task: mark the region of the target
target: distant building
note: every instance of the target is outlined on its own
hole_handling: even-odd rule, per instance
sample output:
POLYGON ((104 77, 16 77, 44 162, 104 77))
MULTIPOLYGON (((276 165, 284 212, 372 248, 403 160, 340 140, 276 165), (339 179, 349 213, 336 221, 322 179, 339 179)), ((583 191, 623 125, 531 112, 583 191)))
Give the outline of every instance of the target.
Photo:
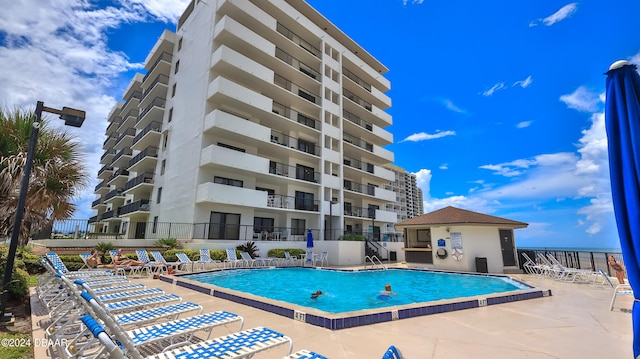
MULTIPOLYGON (((398 223, 423 214, 423 204, 422 191, 417 185, 416 175, 411 173, 400 167, 392 164, 388 164, 383 167, 390 170, 394 173, 395 180, 385 185, 385 189, 392 190, 395 194, 395 201, 386 205, 386 210, 396 213, 398 223)), ((401 241, 402 239, 402 232, 396 232, 392 225, 387 229, 387 233, 395 232, 395 240, 401 241)), ((394 240, 390 235, 390 240, 394 240)))
POLYGON ((101 181, 95 189, 97 198, 92 204, 97 213, 91 220, 94 232, 123 234, 125 238, 159 238, 249 240, 301 240, 309 227, 316 238, 336 239, 346 233, 370 234, 378 240, 398 222, 397 213, 386 205, 397 200, 394 192, 384 186, 395 179, 393 172, 383 166, 394 161, 394 154, 383 147, 393 142, 393 135, 385 129, 392 124, 392 117, 384 111, 392 105, 386 93, 391 84, 384 76, 388 69, 303 0, 264 1, 227 0, 215 2, 192 1, 179 19, 176 33, 164 31, 145 60, 146 75, 137 74, 123 93, 124 102, 117 103, 110 114, 98 177, 101 181))

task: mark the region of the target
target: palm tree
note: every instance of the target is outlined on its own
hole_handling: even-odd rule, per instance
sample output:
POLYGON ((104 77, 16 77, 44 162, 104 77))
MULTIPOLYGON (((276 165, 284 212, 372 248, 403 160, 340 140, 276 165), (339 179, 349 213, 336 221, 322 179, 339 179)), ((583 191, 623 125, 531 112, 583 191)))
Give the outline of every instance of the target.
MULTIPOLYGON (((89 179, 87 171, 81 160, 80 143, 76 138, 64 130, 49 127, 43 117, 40 127, 22 225, 20 232, 20 244, 25 245, 29 239, 29 235, 58 220, 71 218, 76 206, 71 202, 78 193, 88 185, 89 179)), ((0 109, 0 236, 8 236, 12 230, 24 168, 26 163, 29 142, 35 117, 35 112, 17 108, 13 110, 0 109)))

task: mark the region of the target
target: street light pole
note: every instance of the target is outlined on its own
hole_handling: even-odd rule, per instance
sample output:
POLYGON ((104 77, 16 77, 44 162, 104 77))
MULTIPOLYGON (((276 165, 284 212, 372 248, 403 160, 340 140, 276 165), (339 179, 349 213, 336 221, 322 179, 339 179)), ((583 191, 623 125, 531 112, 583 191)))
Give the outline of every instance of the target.
POLYGON ((18 203, 16 209, 10 244, 4 274, 1 291, 0 302, 0 322, 7 322, 11 321, 13 317, 11 313, 5 313, 7 303, 9 295, 9 286, 11 281, 16 252, 19 240, 20 229, 22 223, 28 190, 30 176, 34 159, 41 120, 42 112, 45 111, 60 115, 60 118, 65 120, 65 124, 76 127, 80 127, 84 121, 85 115, 84 111, 64 107, 60 110, 45 107, 43 101, 38 101, 36 107, 34 120, 21 184, 18 203))

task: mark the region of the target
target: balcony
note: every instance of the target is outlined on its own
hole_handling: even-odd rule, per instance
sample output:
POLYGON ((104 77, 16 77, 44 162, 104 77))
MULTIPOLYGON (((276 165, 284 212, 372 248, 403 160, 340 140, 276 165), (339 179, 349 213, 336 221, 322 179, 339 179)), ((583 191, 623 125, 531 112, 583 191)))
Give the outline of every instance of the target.
POLYGON ((385 145, 393 143, 393 135, 389 132, 374 124, 363 119, 357 115, 344 109, 343 111, 343 118, 347 120, 344 124, 343 130, 361 138, 367 138, 380 145, 385 145))
POLYGON ((124 186, 124 193, 128 193, 132 191, 130 191, 138 186, 143 185, 146 187, 146 191, 150 194, 153 187, 153 183, 154 183, 153 179, 154 177, 153 173, 144 173, 139 175, 132 179, 126 182, 124 186))
POLYGON ((110 135, 116 131, 120 125, 121 119, 120 117, 116 117, 118 118, 114 121, 109 123, 109 124, 106 131, 106 135, 110 135))
POLYGON ((345 156, 343 160, 343 164, 347 166, 361 170, 370 173, 374 174, 374 165, 370 163, 369 163, 345 156))
POLYGON ((157 70, 163 73, 169 73, 172 61, 172 54, 168 52, 162 52, 151 67, 147 73, 143 78, 143 85, 147 81, 150 76, 157 70))
POLYGON ((149 212, 150 207, 148 199, 142 199, 135 202, 124 205, 119 208, 120 212, 120 216, 125 216, 125 215, 129 216, 135 212, 149 212))
POLYGON ((134 108, 129 111, 122 117, 123 119, 120 124, 118 128, 118 132, 121 133, 130 128, 134 126, 139 113, 139 109, 138 108, 134 108))
POLYGON ((281 76, 277 74, 274 74, 274 84, 302 98, 314 104, 319 105, 321 104, 321 97, 317 94, 296 84, 281 76))
POLYGON ((147 88, 145 86, 143 97, 140 105, 144 106, 150 99, 158 97, 162 98, 166 98, 169 80, 169 76, 162 74, 157 75, 147 88))
POLYGON ((344 67, 343 67, 342 71, 345 76, 350 79, 364 89, 369 92, 371 92, 371 85, 348 70, 344 67))
POLYGON ((106 180, 107 179, 112 175, 113 171, 113 167, 110 165, 104 165, 98 172, 98 176, 96 176, 100 179, 106 180))
POLYGON ((131 95, 126 101, 123 107, 122 106, 122 111, 125 112, 130 110, 136 108, 139 102, 142 98, 142 92, 140 91, 134 91, 131 95))
POLYGON ((366 101, 350 91, 345 88, 343 88, 343 93, 344 97, 345 97, 357 104, 363 108, 369 111, 372 111, 372 104, 366 101))
POLYGON ((285 177, 292 178, 309 182, 318 183, 321 175, 319 172, 317 172, 312 168, 304 166, 293 166, 283 163, 279 163, 274 161, 270 161, 269 166, 269 173, 285 177))
POLYGON ((317 48, 297 35, 297 34, 290 30, 280 23, 278 22, 276 26, 276 31, 284 36, 311 54, 321 60, 321 51, 317 48))
POLYGON ((375 196, 375 190, 376 186, 368 184, 355 183, 347 179, 343 180, 343 188, 350 191, 368 195, 373 196, 375 196))
POLYGON ((292 109, 274 101, 272 107, 272 112, 279 115, 314 129, 320 129, 321 122, 309 116, 292 109))
POLYGON ((123 168, 121 168, 117 170, 108 178, 107 183, 108 185, 112 185, 116 187, 122 187, 123 183, 126 181, 128 174, 129 176, 129 171, 123 168))
POLYGON ((293 67, 297 69, 304 74, 309 77, 313 79, 318 81, 321 77, 320 73, 308 65, 302 62, 296 58, 287 53, 283 50, 277 47, 276 48, 275 53, 275 57, 283 61, 293 67))
POLYGON ((120 208, 115 209, 117 210, 110 210, 103 213, 100 217, 101 220, 108 220, 113 218, 116 219, 120 216, 120 208))
POLYGON ((161 136, 162 122, 153 122, 148 125, 134 137, 132 147, 131 145, 132 150, 142 150, 147 147, 152 146, 158 146, 161 136))
POLYGON ((113 158, 115 155, 116 151, 112 149, 109 149, 108 151, 107 149, 101 157, 100 163, 104 165, 109 164, 112 162, 113 158))
POLYGON ((287 147, 301 151, 305 153, 310 154, 316 156, 320 156, 321 147, 314 143, 294 137, 286 135, 282 133, 275 131, 271 131, 271 142, 287 147))
POLYGON ((144 109, 137 118, 136 128, 144 128, 153 122, 162 122, 162 117, 164 112, 166 101, 164 97, 155 97, 144 109))
POLYGON ((101 205, 106 205, 103 202, 102 196, 96 200, 92 202, 92 204, 91 208, 95 208, 101 205))
POLYGON ((103 147, 102 148, 106 150, 107 149, 111 149, 115 143, 118 134, 114 132, 115 133, 112 133, 107 137, 103 143, 103 147))
POLYGON ((117 139, 114 148, 116 151, 121 150, 125 148, 130 147, 133 142, 133 139, 135 135, 135 129, 133 128, 129 128, 125 130, 124 130, 117 139))
POLYGON ((132 152, 130 148, 125 148, 117 152, 112 163, 112 167, 125 168, 127 166, 131 157, 132 152))
POLYGON ((123 195, 123 191, 121 188, 117 188, 113 190, 109 191, 105 197, 104 201, 106 202, 115 197, 124 197, 123 195))
POLYGON ((158 154, 158 147, 148 147, 136 155, 129 161, 128 166, 128 170, 136 172, 146 172, 144 171, 152 172, 155 168, 156 163, 158 154))

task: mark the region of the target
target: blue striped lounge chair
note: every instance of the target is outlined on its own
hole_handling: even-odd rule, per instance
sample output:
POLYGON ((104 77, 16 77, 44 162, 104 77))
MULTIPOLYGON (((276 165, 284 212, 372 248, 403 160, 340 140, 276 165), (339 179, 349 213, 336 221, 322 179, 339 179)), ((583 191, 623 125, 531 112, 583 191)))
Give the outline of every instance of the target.
POLYGON ((312 351, 306 350, 300 350, 282 359, 328 359, 328 358, 322 355, 312 351))
POLYGON ((203 263, 204 268, 207 269, 207 267, 218 267, 218 266, 221 262, 218 260, 214 260, 211 258, 211 254, 209 249, 207 248, 201 248, 200 251, 200 258, 198 262, 203 263))
POLYGON ((195 262, 189 259, 187 255, 183 252, 177 252, 176 255, 181 264, 182 268, 186 269, 185 270, 193 272, 195 268, 196 269, 204 269, 204 263, 199 262, 195 262))
POLYGON ((165 273, 167 267, 170 267, 177 271, 181 269, 184 270, 182 263, 182 262, 178 261, 174 262, 168 262, 164 257, 161 252, 156 250, 155 250, 150 251, 150 252, 156 262, 165 264, 165 273))
POLYGON ((240 266, 243 264, 243 260, 237 258, 236 252, 235 248, 227 248, 226 251, 227 258, 225 261, 225 266, 227 263, 232 267, 240 266))
MULTIPOLYGON (((289 343, 289 354, 292 348, 292 339, 270 329, 262 327, 250 329, 178 348, 168 350, 160 354, 156 354, 146 357, 147 359, 176 358, 186 359, 224 357, 244 358, 252 356, 256 353, 289 343)), ((120 342, 120 346, 116 342, 94 318, 86 314, 82 319, 83 324, 90 329, 91 334, 101 342, 104 347, 104 352, 110 353, 111 357, 142 357, 131 340, 121 333, 112 333, 120 342), (126 353, 129 351, 136 351, 136 353, 126 353)), ((67 354, 73 354, 68 350, 72 344, 68 344, 66 348, 67 354)))
POLYGON ((382 359, 402 359, 402 357, 399 351, 395 346, 391 345, 383 355, 382 359))

